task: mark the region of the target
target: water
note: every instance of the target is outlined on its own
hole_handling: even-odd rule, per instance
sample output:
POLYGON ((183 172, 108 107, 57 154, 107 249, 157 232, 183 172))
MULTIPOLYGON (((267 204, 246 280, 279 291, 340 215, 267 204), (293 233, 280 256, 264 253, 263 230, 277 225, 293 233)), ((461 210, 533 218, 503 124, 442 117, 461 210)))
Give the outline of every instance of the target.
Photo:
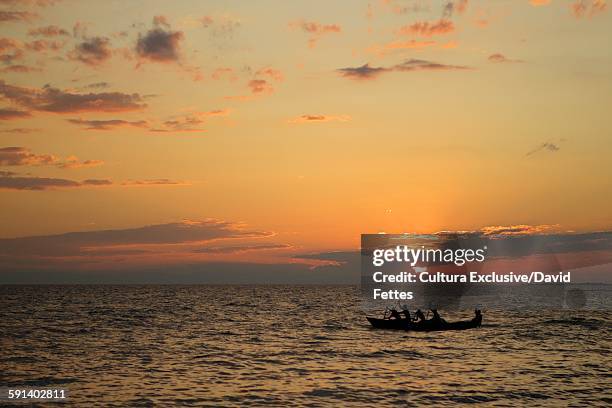
MULTIPOLYGON (((414 404, 439 406, 478 402, 499 406, 530 406, 593 405, 608 406, 612 405, 611 311, 588 311, 588 315, 567 311, 528 313, 486 311, 481 329, 456 332, 414 333, 371 330, 361 314, 358 287, 343 286, 0 286, 0 385, 67 387, 74 406, 138 406, 161 405, 226 406, 243 405, 346 406, 414 404)), ((451 320, 470 317, 466 314, 444 316, 451 320)))

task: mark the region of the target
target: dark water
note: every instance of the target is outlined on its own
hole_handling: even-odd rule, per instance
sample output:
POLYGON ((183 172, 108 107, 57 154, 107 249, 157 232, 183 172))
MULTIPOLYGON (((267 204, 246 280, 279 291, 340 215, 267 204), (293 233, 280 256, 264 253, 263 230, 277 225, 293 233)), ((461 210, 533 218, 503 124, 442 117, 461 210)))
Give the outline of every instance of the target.
MULTIPOLYGON (((0 286, 1 301, 0 318, 0 386, 67 386, 74 406, 209 405, 346 406, 414 404, 439 406, 479 402, 497 406, 608 406, 612 405, 611 312, 591 311, 583 317, 579 312, 562 311, 526 314, 486 311, 483 328, 459 332, 415 333, 370 330, 359 309, 359 292, 357 287, 203 286, 0 286)), ((450 321, 460 316, 447 315, 450 321)))

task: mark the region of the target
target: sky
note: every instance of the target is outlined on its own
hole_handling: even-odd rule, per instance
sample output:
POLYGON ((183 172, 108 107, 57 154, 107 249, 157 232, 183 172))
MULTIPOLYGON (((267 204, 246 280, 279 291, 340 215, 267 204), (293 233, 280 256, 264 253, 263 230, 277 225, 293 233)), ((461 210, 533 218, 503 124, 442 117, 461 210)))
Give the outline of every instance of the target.
POLYGON ((8 282, 30 274, 29 281, 52 280, 60 270, 70 276, 123 279, 117 270, 141 271, 144 280, 161 274, 142 270, 159 269, 212 270, 220 283, 234 270, 263 281, 288 273, 332 281, 337 261, 312 254, 349 253, 359 248, 361 233, 476 231, 506 227, 522 233, 587 233, 610 230, 612 122, 608 107, 612 106, 612 23, 606 0, 485 0, 257 1, 152 1, 0 0, 0 265, 8 282))

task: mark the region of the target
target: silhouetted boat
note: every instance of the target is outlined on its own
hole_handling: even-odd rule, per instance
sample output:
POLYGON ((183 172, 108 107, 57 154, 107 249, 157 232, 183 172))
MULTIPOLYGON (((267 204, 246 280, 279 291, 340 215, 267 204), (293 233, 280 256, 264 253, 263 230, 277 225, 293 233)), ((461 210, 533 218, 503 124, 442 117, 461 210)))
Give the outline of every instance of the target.
POLYGON ((475 328, 480 326, 482 321, 482 316, 478 316, 470 320, 453 322, 447 322, 443 320, 439 322, 428 320, 417 322, 412 322, 407 319, 383 319, 366 316, 367 319, 374 328, 381 329, 406 330, 411 331, 434 331, 457 330, 463 330, 475 328))

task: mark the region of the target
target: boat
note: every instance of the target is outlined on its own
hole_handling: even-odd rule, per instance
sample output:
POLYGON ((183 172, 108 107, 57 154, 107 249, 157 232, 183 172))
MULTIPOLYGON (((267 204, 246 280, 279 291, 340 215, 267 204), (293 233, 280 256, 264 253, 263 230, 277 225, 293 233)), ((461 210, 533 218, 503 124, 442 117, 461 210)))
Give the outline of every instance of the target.
POLYGON ((430 320, 426 320, 418 322, 414 322, 407 319, 379 318, 365 316, 373 328, 380 329, 402 330, 422 332, 427 331, 465 330, 479 327, 482 322, 482 315, 478 315, 470 320, 451 322, 447 322, 443 319, 439 321, 430 320))

